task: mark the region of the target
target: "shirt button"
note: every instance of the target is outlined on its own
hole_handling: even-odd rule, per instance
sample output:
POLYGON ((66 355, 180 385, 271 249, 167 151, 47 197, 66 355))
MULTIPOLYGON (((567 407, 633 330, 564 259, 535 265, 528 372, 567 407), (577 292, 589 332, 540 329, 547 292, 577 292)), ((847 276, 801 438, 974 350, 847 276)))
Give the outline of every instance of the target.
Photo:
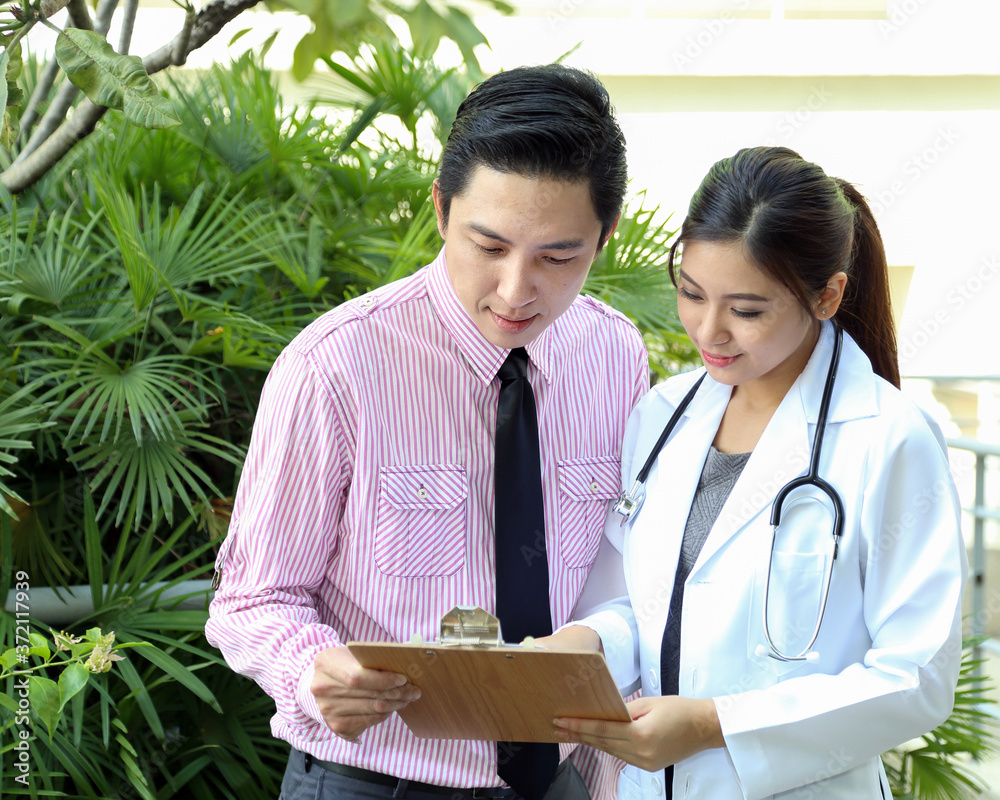
POLYGON ((659 675, 656 669, 650 669, 648 674, 649 674, 648 682, 653 689, 659 689, 659 675))
POLYGON ((601 488, 599 483, 594 479, 590 484, 590 489, 593 493, 597 493, 601 488))
POLYGON ((664 794, 663 781, 658 777, 653 780, 652 784, 655 792, 658 797, 664 794))
POLYGON ((375 298, 370 296, 365 296, 367 297, 362 298, 360 302, 361 305, 366 308, 369 308, 375 304, 376 300, 375 298))
POLYGON ((428 492, 425 487, 421 486, 416 490, 416 494, 418 498, 422 499, 426 499, 428 495, 428 492))

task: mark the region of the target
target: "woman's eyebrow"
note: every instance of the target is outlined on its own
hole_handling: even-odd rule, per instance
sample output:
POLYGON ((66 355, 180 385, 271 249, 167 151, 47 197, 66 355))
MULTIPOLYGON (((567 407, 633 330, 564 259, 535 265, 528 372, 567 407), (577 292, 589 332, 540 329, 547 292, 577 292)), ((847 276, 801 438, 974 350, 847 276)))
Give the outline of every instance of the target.
MULTIPOLYGON (((724 296, 724 299, 767 302, 771 299, 754 293, 732 293, 724 296)), ((682 278, 696 288, 703 291, 701 286, 680 268, 679 274, 682 278)))

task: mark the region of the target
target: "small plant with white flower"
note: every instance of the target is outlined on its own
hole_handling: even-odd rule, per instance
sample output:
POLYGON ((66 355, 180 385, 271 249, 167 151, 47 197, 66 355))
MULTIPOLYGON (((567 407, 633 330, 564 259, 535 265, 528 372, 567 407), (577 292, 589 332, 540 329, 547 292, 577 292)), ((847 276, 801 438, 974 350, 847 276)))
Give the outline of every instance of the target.
MULTIPOLYGON (((61 718, 66 704, 87 685, 91 675, 110 672, 115 662, 125 660, 118 651, 126 648, 148 645, 144 642, 115 644, 115 631, 106 633, 96 627, 87 630, 82 637, 73 636, 63 631, 51 631, 51 641, 35 631, 29 634, 29 646, 26 654, 12 648, 0 654, 0 681, 12 677, 17 685, 27 685, 28 700, 32 716, 41 721, 47 728, 50 740, 61 718), (56 681, 45 675, 56 669, 61 670, 56 681)), ((9 696, 0 693, 0 703, 16 713, 19 705, 9 696)))

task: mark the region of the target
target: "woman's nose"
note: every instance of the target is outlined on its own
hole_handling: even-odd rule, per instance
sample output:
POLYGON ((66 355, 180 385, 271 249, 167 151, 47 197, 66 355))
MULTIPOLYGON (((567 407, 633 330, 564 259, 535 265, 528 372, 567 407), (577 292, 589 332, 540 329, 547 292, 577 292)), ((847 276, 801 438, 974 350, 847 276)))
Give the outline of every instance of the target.
POLYGON ((702 320, 699 331, 702 345, 717 345, 724 344, 729 341, 730 337, 723 309, 710 309, 705 314, 702 320))

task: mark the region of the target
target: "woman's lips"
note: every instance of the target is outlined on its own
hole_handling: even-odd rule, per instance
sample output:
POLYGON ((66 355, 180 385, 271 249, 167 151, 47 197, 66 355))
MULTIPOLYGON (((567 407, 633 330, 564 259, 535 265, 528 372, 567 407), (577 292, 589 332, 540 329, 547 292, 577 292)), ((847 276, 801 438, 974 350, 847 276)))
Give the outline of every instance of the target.
POLYGON ((494 321, 498 328, 503 332, 509 334, 519 334, 524 332, 530 326, 534 319, 534 316, 524 319, 512 319, 502 316, 491 310, 494 321))
POLYGON ((734 363, 739 357, 739 355, 727 357, 725 356, 718 356, 705 351, 701 351, 701 354, 706 364, 715 367, 727 367, 734 363))

